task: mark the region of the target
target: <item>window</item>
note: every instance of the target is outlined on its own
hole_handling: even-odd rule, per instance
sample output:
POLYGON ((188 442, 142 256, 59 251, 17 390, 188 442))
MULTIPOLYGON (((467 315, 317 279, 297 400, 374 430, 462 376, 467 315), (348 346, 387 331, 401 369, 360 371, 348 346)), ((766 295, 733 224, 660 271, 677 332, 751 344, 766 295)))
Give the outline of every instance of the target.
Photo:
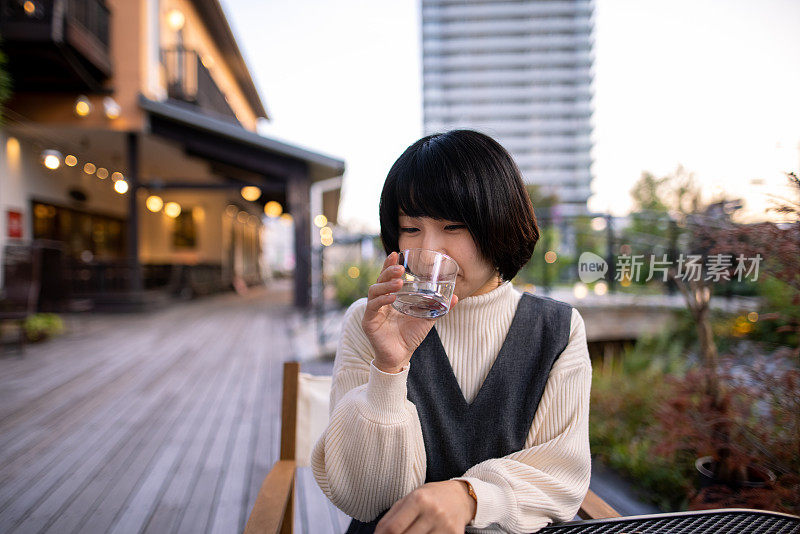
POLYGON ((174 249, 192 249, 196 248, 196 227, 192 209, 188 209, 183 211, 174 219, 173 242, 174 249))

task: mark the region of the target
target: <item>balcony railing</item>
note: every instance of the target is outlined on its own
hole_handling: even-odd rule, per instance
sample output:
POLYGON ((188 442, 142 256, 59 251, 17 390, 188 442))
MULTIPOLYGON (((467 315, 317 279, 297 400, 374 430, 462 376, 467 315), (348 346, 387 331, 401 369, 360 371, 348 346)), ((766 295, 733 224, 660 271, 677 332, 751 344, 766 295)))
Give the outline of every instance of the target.
POLYGON ((60 91, 70 87, 85 89, 99 89, 105 79, 112 75, 109 26, 110 12, 104 0, 0 0, 0 31, 10 63, 10 69, 17 90, 47 90, 57 87, 60 91))
POLYGON ((219 115, 225 118, 237 120, 236 115, 228 103, 227 98, 217 85, 196 51, 178 47, 166 49, 162 49, 162 60, 166 73, 168 97, 173 99, 192 104, 204 111, 219 115))
POLYGON ((70 20, 81 26, 107 47, 109 44, 109 10, 102 0, 68 0, 67 7, 67 14, 70 20))

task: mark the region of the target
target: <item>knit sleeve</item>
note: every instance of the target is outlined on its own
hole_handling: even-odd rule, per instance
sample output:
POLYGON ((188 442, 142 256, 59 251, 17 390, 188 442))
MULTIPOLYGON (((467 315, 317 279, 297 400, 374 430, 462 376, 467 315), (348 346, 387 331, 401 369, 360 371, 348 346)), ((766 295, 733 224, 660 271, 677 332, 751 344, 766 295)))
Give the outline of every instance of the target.
POLYGON ((327 497, 339 508, 350 516, 363 521, 370 521, 389 508, 398 500, 425 482, 426 458, 420 422, 415 407, 407 398, 406 386, 410 363, 398 374, 384 373, 371 364, 374 355, 372 347, 361 326, 367 299, 361 299, 352 305, 346 315, 335 359, 331 394, 329 425, 313 449, 311 463, 315 479, 327 497))
POLYGON ((591 467, 588 432, 589 402, 591 379, 591 368, 583 320, 578 311, 573 309, 569 342, 552 369, 524 448, 506 457, 488 460, 475 465, 459 478, 471 482, 477 496, 477 512, 467 531, 490 527, 512 532, 533 532, 551 523, 571 520, 575 516, 588 489, 591 467))

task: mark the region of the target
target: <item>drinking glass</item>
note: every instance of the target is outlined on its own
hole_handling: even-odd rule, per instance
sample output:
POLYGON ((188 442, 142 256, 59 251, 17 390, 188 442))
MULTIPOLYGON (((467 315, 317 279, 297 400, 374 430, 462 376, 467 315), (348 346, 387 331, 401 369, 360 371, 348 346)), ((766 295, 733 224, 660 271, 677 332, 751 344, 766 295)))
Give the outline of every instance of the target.
POLYGON ((404 250, 399 253, 399 264, 404 266, 403 285, 401 289, 395 293, 396 298, 392 305, 396 310, 411 316, 423 318, 436 318, 445 315, 449 310, 459 268, 455 260, 444 254, 430 250, 416 248, 404 250))

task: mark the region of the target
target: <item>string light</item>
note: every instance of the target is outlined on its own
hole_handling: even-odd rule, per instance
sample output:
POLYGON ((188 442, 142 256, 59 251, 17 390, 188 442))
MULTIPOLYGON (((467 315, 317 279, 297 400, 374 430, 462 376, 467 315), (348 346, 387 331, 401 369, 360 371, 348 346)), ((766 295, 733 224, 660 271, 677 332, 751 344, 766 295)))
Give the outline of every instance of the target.
POLYGON ((240 191, 241 195, 245 200, 250 201, 254 201, 261 197, 261 191, 258 187, 252 186, 245 186, 240 191))
POLYGON ((47 149, 42 152, 41 156, 42 164, 47 168, 51 170, 55 170, 59 168, 61 164, 61 154, 59 151, 52 149, 47 149))
POLYGON ((181 211, 181 206, 176 202, 168 202, 164 207, 164 211, 168 216, 172 218, 176 218, 180 215, 181 211))
POLYGON ((585 284, 581 282, 577 282, 573 287, 573 293, 576 298, 581 299, 585 298, 588 293, 588 289, 585 284))
POLYGON ((149 211, 156 213, 160 211, 163 207, 164 203, 161 197, 154 195, 150 195, 146 200, 146 206, 149 211))
POLYGON ((91 113, 92 109, 92 105, 87 96, 81 94, 77 99, 74 106, 74 110, 76 114, 80 117, 86 117, 91 113))
POLYGON ((67 166, 73 167, 78 164, 77 163, 77 159, 74 155, 70 154, 65 157, 64 161, 67 166))
POLYGON ((283 208, 279 202, 275 201, 270 201, 265 204, 264 211, 268 217, 273 218, 279 217, 283 212, 283 208))
POLYGON ((96 167, 93 163, 89 162, 87 162, 84 166, 84 171, 85 173, 90 175, 95 173, 96 171, 96 167))
POLYGON ((119 194, 123 194, 128 191, 129 187, 126 181, 124 180, 119 180, 114 184, 114 188, 119 194))
POLYGON ((328 222, 328 220, 326 216, 322 214, 318 214, 314 219, 314 223, 317 227, 321 228, 326 226, 328 222))
POLYGON ((603 281, 598 281, 595 285, 593 289, 595 294, 601 296, 606 294, 608 290, 608 285, 603 281))
POLYGON ((103 100, 103 104, 104 112, 107 118, 112 120, 119 118, 121 112, 121 108, 119 104, 110 96, 106 96, 103 100))
POLYGON ((107 178, 109 174, 107 169, 101 167, 97 169, 96 174, 97 177, 103 180, 107 178))
POLYGON ((113 181, 123 180, 124 179, 124 175, 120 172, 117 171, 113 173, 111 177, 113 181))

